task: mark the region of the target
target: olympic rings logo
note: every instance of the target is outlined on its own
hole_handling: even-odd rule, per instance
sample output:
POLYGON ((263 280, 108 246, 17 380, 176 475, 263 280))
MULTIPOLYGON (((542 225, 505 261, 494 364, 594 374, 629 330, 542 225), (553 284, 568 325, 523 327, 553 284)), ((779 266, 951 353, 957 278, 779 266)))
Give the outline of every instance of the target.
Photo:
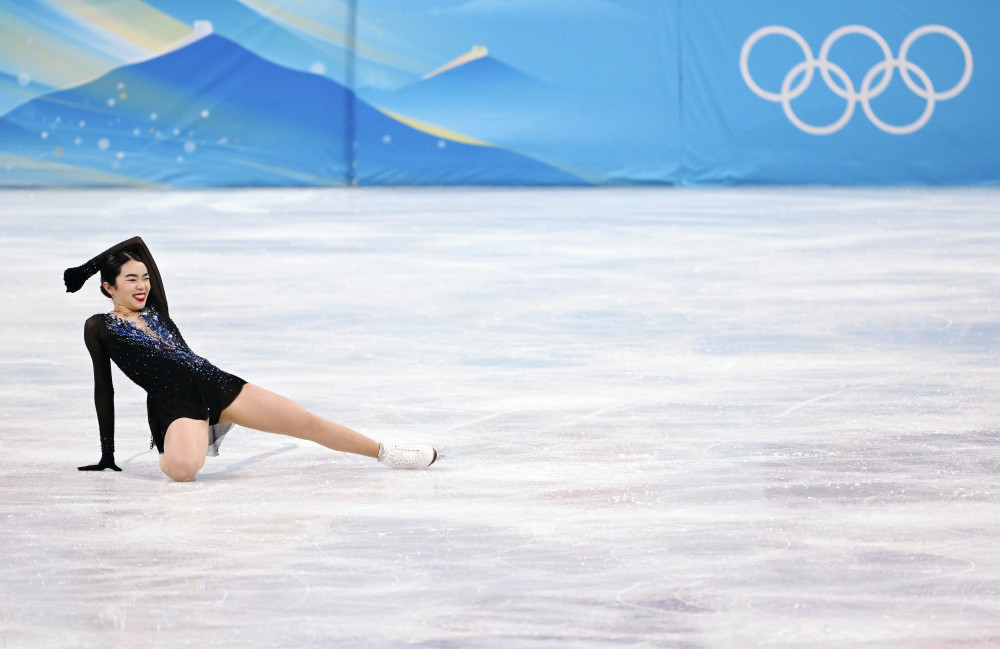
POLYGON ((823 42, 818 58, 814 57, 810 46, 800 34, 784 26, 772 25, 756 30, 743 44, 740 55, 740 67, 744 82, 753 92, 765 100, 781 103, 787 118, 800 130, 815 135, 826 135, 838 132, 850 121, 859 102, 868 118, 876 127, 890 134, 901 135, 914 133, 927 124, 933 113, 936 102, 951 99, 963 91, 971 79, 973 68, 972 52, 966 42, 956 31, 941 25, 926 25, 911 32, 903 41, 898 56, 894 57, 885 39, 872 29, 859 25, 848 25, 835 30, 823 42), (951 38, 963 52, 965 66, 961 79, 947 91, 936 91, 928 74, 920 67, 906 59, 910 49, 917 40, 928 34, 940 34, 951 38), (751 50, 763 38, 771 35, 781 35, 792 39, 802 50, 805 59, 791 68, 784 78, 779 92, 770 92, 761 88, 751 76, 748 63, 751 50), (845 70, 828 59, 830 50, 839 39, 850 34, 859 34, 871 38, 883 52, 884 60, 875 64, 865 75, 858 91, 845 70), (926 107, 920 116, 910 124, 899 126, 886 123, 875 114, 870 101, 882 94, 890 84, 897 68, 908 89, 926 101, 926 107), (844 112, 835 122, 822 126, 807 124, 797 116, 792 107, 792 101, 801 96, 811 84, 817 69, 831 92, 848 101, 844 112))

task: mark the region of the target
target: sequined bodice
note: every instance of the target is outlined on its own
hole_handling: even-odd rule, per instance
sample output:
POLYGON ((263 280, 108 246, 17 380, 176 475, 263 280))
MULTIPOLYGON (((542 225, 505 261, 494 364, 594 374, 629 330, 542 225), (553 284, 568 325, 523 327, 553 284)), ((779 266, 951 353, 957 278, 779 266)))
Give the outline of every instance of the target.
MULTIPOLYGON (((117 339, 112 344, 114 348, 129 345, 135 347, 142 355, 162 358, 181 363, 193 369, 201 368, 207 361, 193 353, 183 340, 172 321, 161 317, 154 307, 150 307, 140 312, 139 317, 145 327, 112 314, 107 314, 107 326, 109 334, 117 339)), ((118 360, 112 351, 112 357, 119 365, 118 360)))
POLYGON ((142 326, 113 314, 104 314, 104 323, 107 331, 106 346, 108 355, 128 377, 154 397, 163 396, 168 397, 187 396, 199 379, 214 379, 220 370, 191 350, 172 321, 152 307, 148 307, 139 314, 142 326))

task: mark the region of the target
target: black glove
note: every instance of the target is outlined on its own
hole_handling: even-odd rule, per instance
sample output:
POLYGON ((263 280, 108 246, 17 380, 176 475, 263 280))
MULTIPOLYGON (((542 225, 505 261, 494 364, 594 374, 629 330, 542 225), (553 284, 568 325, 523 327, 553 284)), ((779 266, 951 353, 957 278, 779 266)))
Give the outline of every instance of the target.
POLYGON ((97 273, 97 269, 95 264, 89 262, 81 266, 68 268, 64 272, 64 281, 67 292, 77 292, 91 276, 97 273))
POLYGON ((122 471, 115 463, 113 455, 102 455, 100 462, 98 464, 78 467, 78 470, 83 471, 101 471, 105 469, 111 469, 115 471, 122 471))

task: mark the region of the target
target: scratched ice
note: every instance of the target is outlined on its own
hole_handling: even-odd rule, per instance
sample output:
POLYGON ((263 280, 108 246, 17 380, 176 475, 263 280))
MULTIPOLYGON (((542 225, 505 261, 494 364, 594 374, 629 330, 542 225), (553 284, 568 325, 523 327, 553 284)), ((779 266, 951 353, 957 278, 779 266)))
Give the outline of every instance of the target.
POLYGON ((446 190, 16 191, 0 193, 0 364, 0 647, 642 647, 969 648, 1000 646, 1000 358, 1000 191, 993 189, 807 189, 711 190, 446 190), (236 428, 193 485, 169 482, 149 450, 142 393, 116 373, 119 474, 80 474, 74 467, 97 460, 99 449, 82 328, 85 317, 108 307, 93 283, 74 296, 60 288, 61 269, 133 233, 142 235, 157 256, 176 319, 193 348, 216 364, 382 440, 431 440, 448 456, 428 472, 397 472, 295 440, 236 428))

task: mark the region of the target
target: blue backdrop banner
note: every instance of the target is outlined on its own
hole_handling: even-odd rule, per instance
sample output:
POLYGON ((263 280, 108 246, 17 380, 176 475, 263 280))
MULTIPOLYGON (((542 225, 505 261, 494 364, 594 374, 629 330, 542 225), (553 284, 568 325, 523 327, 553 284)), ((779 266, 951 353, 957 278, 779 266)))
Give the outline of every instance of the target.
POLYGON ((990 116, 1000 97, 1000 78, 993 62, 1000 60, 1000 40, 996 36, 1000 5, 990 0, 964 0, 955 4, 929 0, 843 1, 832 3, 757 0, 751 3, 712 1, 683 3, 683 87, 684 181, 692 183, 746 182, 769 183, 995 183, 1000 175, 997 152, 1000 141, 1000 122, 990 116))
POLYGON ((0 1, 0 186, 456 185, 586 185, 789 183, 858 184, 997 183, 1000 127, 987 113, 1000 101, 1000 82, 990 62, 1000 60, 999 5, 991 0, 903 0, 788 3, 781 0, 345 0, 78 0, 0 1))

